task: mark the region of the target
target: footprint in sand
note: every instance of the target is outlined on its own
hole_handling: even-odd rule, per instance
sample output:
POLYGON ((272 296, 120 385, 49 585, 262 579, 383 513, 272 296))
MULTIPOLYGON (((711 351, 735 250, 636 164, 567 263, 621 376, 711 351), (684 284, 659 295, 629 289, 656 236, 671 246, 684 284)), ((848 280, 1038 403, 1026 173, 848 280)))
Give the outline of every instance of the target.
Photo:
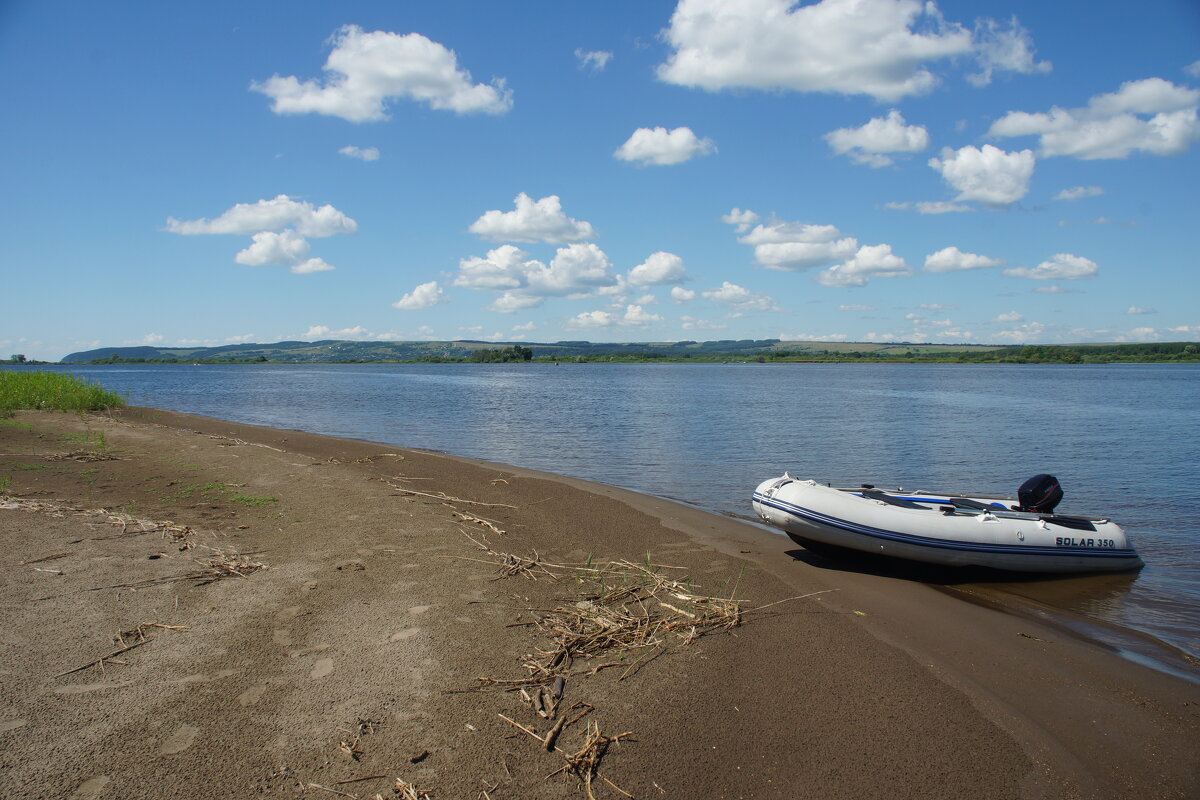
POLYGON ((9 720, 0 721, 0 733, 4 733, 23 726, 27 723, 27 719, 11 719, 9 720))
POLYGON ((421 629, 414 627, 401 630, 394 633, 389 637, 389 642, 397 642, 409 639, 419 633, 421 629))
POLYGON ((425 613, 431 609, 433 605, 416 605, 418 606, 413 606, 408 609, 408 613, 415 615, 420 615, 425 613))
POLYGON ((104 788, 109 784, 111 780, 108 776, 100 775, 91 778, 81 784, 75 792, 70 796, 69 800, 97 800, 102 797, 104 788))
POLYGON ((278 613, 278 617, 282 620, 292 619, 300 615, 301 611, 301 606, 291 606, 282 609, 278 613))
POLYGON ((310 673, 310 678, 314 679, 321 679, 333 673, 334 669, 334 663, 332 658, 321 658, 316 661, 314 667, 310 673))
POLYGON ((192 746, 200 731, 197 727, 187 724, 183 724, 168 738, 161 744, 160 755, 173 755, 184 751, 192 746))
POLYGON ((258 703, 267 689, 267 683, 252 686, 237 697, 237 702, 244 707, 252 706, 258 703))
POLYGON ((288 646, 292 644, 292 638, 289 630, 285 629, 273 629, 273 642, 278 645, 284 646, 288 646))

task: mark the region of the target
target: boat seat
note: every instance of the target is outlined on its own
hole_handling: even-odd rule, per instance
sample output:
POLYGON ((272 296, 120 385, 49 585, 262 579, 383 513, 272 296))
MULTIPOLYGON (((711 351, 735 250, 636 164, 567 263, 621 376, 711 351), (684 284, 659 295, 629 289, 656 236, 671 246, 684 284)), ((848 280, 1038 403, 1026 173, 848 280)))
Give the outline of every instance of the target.
POLYGON ((861 495, 865 498, 876 500, 899 507, 911 509, 924 510, 929 510, 928 506, 923 506, 911 501, 902 498, 898 498, 875 490, 862 490, 861 495))

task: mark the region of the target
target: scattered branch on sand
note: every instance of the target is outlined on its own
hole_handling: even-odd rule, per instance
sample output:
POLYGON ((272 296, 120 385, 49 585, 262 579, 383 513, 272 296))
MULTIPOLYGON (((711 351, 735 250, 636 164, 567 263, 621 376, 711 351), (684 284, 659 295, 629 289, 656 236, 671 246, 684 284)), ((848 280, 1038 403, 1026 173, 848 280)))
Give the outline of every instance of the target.
POLYGON ((453 503, 463 503, 473 505, 489 507, 501 507, 506 508, 515 509, 518 507, 513 505, 498 503, 490 503, 463 499, 447 495, 441 492, 435 493, 431 493, 421 492, 398 486, 385 479, 381 479, 390 487, 394 490, 409 494, 426 497, 444 502, 453 503))
POLYGON ((506 531, 501 528, 493 521, 476 516, 468 514, 456 510, 452 512, 454 517, 460 520, 477 524, 487 528, 499 535, 505 535, 506 531))
POLYGON ((146 628, 155 628, 176 631, 186 631, 191 629, 187 626, 175 626, 158 623, 148 622, 143 622, 138 624, 134 628, 124 631, 118 632, 112 639, 113 643, 123 647, 127 647, 126 640, 128 638, 134 640, 136 644, 141 644, 150 640, 146 635, 146 628))
POLYGON ((45 460, 50 461, 64 461, 89 462, 95 462, 117 460, 130 460, 110 453, 102 453, 84 450, 79 450, 66 453, 49 454, 44 456, 45 460))
POLYGON ((533 570, 537 570, 542 574, 557 582, 558 577, 551 571, 550 567, 561 568, 560 565, 544 565, 535 550, 532 558, 526 558, 503 552, 496 551, 487 543, 474 538, 464 530, 460 529, 461 533, 471 542, 488 555, 491 559, 474 559, 458 556, 445 556, 448 558, 494 564, 500 567, 500 577, 507 577, 519 574, 532 580, 538 580, 533 570))
POLYGON ((208 438, 223 442, 218 446, 229 446, 240 445, 260 447, 282 453, 286 452, 285 450, 260 443, 250 442, 234 437, 216 434, 209 434, 208 438))
POLYGON ((406 782, 400 778, 396 776, 393 792, 403 800, 431 800, 431 790, 420 789, 414 784, 406 782))
POLYGON ((21 565, 28 565, 57 559, 69 556, 75 555, 76 553, 72 551, 57 553, 21 562, 21 565))
POLYGON ((102 671, 106 662, 121 664, 125 663, 114 661, 115 657, 123 654, 142 645, 147 643, 152 640, 146 639, 127 646, 124 646, 109 654, 70 670, 58 674, 53 677, 58 678, 62 677, 94 667, 99 667, 102 671))
POLYGON ((597 777, 626 797, 633 797, 614 783, 599 774, 599 767, 610 746, 632 736, 632 732, 628 731, 612 736, 605 736, 595 722, 589 722, 581 746, 574 752, 567 751, 557 746, 556 740, 563 729, 581 718, 594 709, 586 704, 576 704, 584 709, 567 723, 565 717, 549 731, 545 737, 539 736, 537 732, 502 714, 497 714, 500 718, 524 732, 543 745, 546 750, 559 753, 567 761, 563 766, 546 776, 548 779, 565 771, 583 780, 586 797, 593 800, 592 783, 597 777))

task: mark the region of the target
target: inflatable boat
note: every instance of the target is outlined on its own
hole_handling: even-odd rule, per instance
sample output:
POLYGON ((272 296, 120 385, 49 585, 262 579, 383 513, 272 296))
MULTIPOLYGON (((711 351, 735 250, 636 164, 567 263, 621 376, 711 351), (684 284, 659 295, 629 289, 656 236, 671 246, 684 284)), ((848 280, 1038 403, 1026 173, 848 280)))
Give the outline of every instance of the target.
POLYGON ((795 542, 818 552, 843 549, 945 566, 973 566, 1012 571, 1054 573, 1131 571, 1144 565, 1122 528, 1107 518, 1054 514, 1063 492, 1053 475, 1036 475, 1021 486, 1017 499, 993 496, 879 490, 867 483, 858 488, 835 488, 786 474, 760 483, 753 495, 753 509, 764 521, 785 531, 795 542))

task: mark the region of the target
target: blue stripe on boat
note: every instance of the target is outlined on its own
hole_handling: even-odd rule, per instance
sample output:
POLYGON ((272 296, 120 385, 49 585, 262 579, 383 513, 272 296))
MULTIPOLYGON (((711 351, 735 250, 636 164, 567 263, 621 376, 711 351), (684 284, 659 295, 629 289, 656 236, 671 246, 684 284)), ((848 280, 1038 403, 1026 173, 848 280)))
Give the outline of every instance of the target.
POLYGON ((946 540, 903 533, 875 528, 829 516, 813 510, 765 496, 756 492, 753 498, 758 503, 784 512, 803 520, 821 523, 828 526, 879 539, 945 549, 999 554, 1077 556, 1097 558, 1136 558, 1136 552, 1132 549, 1102 549, 1067 547, 1050 547, 1027 545, 1006 545, 964 542, 960 540, 946 540))

